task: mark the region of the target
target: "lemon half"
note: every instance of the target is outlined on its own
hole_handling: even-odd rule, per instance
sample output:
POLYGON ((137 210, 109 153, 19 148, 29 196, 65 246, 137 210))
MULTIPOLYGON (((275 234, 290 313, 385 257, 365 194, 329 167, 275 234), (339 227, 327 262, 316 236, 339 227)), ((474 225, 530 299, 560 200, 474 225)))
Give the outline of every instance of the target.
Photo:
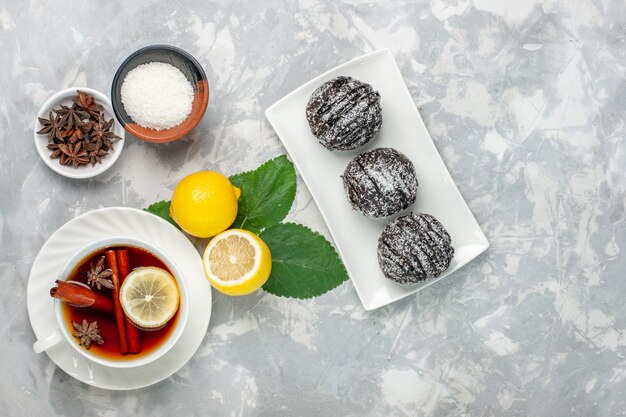
POLYGON ((228 295, 245 295, 253 292, 265 284, 270 274, 272 264, 270 251, 266 244, 256 235, 248 231, 240 229, 232 229, 221 233, 213 238, 205 250, 203 257, 203 262, 206 276, 212 285, 219 291, 228 295))
POLYGON ((178 309, 180 301, 180 296, 175 279, 168 271, 155 267, 142 267, 134 270, 126 277, 120 289, 120 302, 127 318, 140 328, 155 329, 164 326, 175 314, 178 309))

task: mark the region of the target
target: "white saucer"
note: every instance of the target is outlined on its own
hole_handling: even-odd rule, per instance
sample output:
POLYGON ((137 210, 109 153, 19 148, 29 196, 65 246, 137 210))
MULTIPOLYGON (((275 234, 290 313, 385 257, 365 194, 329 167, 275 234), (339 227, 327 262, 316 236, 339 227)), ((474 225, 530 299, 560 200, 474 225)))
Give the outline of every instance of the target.
POLYGON ((29 278, 27 290, 27 307, 31 325, 37 338, 44 337, 58 326, 55 317, 53 300, 48 293, 67 259, 82 247, 93 241, 110 236, 126 236, 140 238, 156 246, 168 254, 179 267, 187 284, 190 300, 190 309, 187 324, 180 339, 172 349, 155 362, 135 368, 127 369, 110 368, 92 362, 77 353, 67 344, 62 342, 45 352, 57 366, 73 377, 87 384, 104 389, 123 390, 142 388, 161 381, 179 370, 193 355, 201 343, 207 330, 211 314, 212 302, 211 288, 204 274, 200 255, 190 241, 172 225, 158 217, 143 211, 130 208, 113 207, 91 211, 68 222, 57 230, 42 247, 33 264, 29 278))

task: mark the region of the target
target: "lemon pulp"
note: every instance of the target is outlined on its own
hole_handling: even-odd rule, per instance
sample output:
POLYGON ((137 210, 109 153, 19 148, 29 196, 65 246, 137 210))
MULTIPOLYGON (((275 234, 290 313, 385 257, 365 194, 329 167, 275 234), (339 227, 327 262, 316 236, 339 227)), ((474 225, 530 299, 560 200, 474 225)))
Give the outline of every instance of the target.
POLYGON ((230 295, 246 295, 260 288, 267 280, 271 271, 271 254, 266 244, 256 235, 248 231, 240 229, 231 229, 219 234, 210 242, 205 251, 203 258, 204 267, 207 278, 218 291, 230 295))
POLYGON ((180 297, 175 278, 166 270, 155 267, 142 267, 134 270, 126 277, 120 289, 120 302, 127 318, 140 328, 152 329, 164 326, 175 314, 179 307, 180 297))

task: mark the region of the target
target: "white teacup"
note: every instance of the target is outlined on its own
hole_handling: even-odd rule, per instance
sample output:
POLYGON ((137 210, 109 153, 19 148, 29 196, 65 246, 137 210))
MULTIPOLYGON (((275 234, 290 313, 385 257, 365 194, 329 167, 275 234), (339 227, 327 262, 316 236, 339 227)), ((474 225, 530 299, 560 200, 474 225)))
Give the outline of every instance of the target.
POLYGON ((145 365, 158 359, 171 349, 179 339, 185 327, 189 311, 189 298, 185 281, 178 267, 164 252, 152 245, 140 239, 119 236, 102 239, 94 242, 84 247, 77 252, 67 261, 58 277, 59 280, 66 280, 79 263, 93 253, 108 247, 130 246, 139 248, 152 253, 162 261, 172 273, 177 283, 181 297, 179 307, 178 317, 174 328, 166 341, 153 352, 136 357, 129 355, 128 359, 117 361, 104 358, 93 353, 79 345, 72 335, 64 322, 60 300, 54 299, 55 311, 58 327, 52 331, 49 335, 38 340, 33 344, 33 348, 36 353, 40 353, 62 342, 67 343, 80 354, 91 361, 108 367, 121 368, 130 368, 145 365))

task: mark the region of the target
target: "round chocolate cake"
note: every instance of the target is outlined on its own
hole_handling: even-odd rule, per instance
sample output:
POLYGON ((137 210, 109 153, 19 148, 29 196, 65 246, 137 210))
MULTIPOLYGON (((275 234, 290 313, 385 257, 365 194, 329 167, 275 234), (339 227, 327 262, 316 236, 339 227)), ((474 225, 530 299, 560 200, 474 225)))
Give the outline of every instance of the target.
POLYGON ((389 216, 405 209, 415 202, 418 183, 414 167, 411 161, 403 154, 393 148, 377 148, 357 155, 348 165, 342 177, 346 194, 353 208, 368 217, 378 218, 389 216))
POLYGON ((382 123, 382 114, 380 104, 380 95, 368 84, 347 76, 339 76, 323 84, 314 91, 308 102, 306 109, 306 115, 311 131, 321 144, 330 150, 350 150, 358 148, 371 140, 380 130, 382 123))
POLYGON ((451 245, 451 239, 448 233, 439 221, 431 215, 420 213, 416 214, 412 213, 394 220, 387 225, 380 236, 378 244, 378 260, 382 271, 387 278, 401 284, 412 284, 437 277, 447 269, 454 255, 454 249, 451 245))

